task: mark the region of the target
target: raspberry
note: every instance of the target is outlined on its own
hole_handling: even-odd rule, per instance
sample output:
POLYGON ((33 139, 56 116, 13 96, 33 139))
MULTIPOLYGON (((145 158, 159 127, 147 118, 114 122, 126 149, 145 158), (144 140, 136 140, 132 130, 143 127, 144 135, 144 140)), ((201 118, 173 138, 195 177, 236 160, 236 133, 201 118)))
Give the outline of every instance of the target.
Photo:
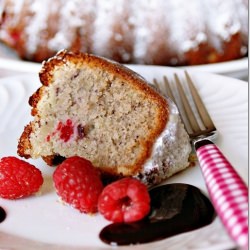
POLYGON ((57 131, 59 131, 60 137, 60 139, 64 141, 65 142, 69 141, 69 140, 73 134, 74 132, 74 128, 71 120, 69 118, 65 123, 64 125, 62 122, 59 122, 58 126, 57 127, 57 131))
POLYGON ((3 157, 0 162, 0 197, 8 199, 15 199, 31 195, 38 191, 43 182, 43 178, 40 170, 35 167, 29 163, 15 157, 11 156, 7 157, 3 157))
POLYGON ((137 221, 145 217, 149 213, 150 209, 150 197, 146 186, 138 180, 130 177, 127 177, 120 180, 114 182, 106 186, 103 190, 99 198, 98 203, 98 209, 101 214, 108 220, 115 222, 130 222, 137 221))
POLYGON ((103 188, 103 185, 101 181, 100 174, 97 169, 93 166, 91 162, 83 158, 76 156, 72 156, 74 157, 70 157, 61 163, 56 169, 53 175, 53 179, 54 183, 57 193, 62 199, 62 200, 71 205, 82 212, 87 213, 92 213, 97 212, 97 206, 98 198, 103 188))

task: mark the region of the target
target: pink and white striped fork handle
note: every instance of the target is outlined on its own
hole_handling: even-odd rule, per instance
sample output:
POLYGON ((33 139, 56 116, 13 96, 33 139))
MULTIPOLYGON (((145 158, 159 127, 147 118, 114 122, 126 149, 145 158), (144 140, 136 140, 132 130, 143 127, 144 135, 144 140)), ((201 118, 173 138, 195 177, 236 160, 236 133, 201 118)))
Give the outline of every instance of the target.
POLYGON ((209 140, 205 139, 200 141, 195 142, 195 147, 202 172, 208 189, 211 200, 223 224, 231 237, 236 243, 236 244, 244 249, 248 249, 248 189, 246 185, 234 169, 215 144, 214 144, 209 140))

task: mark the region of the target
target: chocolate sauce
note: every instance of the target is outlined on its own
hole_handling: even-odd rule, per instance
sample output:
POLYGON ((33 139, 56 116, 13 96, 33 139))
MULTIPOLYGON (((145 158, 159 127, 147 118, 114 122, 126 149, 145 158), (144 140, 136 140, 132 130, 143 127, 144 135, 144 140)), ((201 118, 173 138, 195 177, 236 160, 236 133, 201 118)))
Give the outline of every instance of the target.
POLYGON ((102 241, 109 244, 125 245, 143 243, 159 240, 206 226, 212 222, 215 216, 214 208, 208 198, 197 188, 191 185, 185 184, 167 184, 169 185, 160 186, 155 188, 150 191, 151 203, 151 210, 149 215, 144 219, 140 221, 132 223, 114 223, 109 225, 102 229, 99 236, 102 241))
POLYGON ((6 213, 4 209, 1 207, 0 208, 0 223, 4 221, 6 217, 6 213))

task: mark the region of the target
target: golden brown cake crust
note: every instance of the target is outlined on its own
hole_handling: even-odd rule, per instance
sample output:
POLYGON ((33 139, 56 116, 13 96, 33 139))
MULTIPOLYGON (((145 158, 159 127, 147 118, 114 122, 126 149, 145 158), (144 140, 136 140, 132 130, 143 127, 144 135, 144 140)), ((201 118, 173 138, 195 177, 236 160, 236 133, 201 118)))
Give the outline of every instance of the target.
MULTIPOLYGON (((78 65, 87 64, 89 68, 100 68, 106 72, 114 75, 118 75, 123 81, 133 85, 133 88, 146 94, 147 98, 152 100, 157 103, 159 114, 157 119, 157 124, 154 124, 155 128, 147 139, 143 143, 146 145, 143 145, 144 150, 133 166, 121 166, 127 168, 128 168, 128 175, 132 175, 138 173, 145 162, 150 156, 154 142, 164 129, 168 120, 168 105, 165 99, 161 96, 153 89, 147 85, 145 80, 134 72, 127 68, 121 65, 103 58, 88 54, 78 53, 74 53, 64 50, 59 52, 56 56, 44 62, 39 75, 42 85, 29 99, 29 103, 32 107, 32 115, 38 117, 38 124, 39 122, 39 113, 37 109, 37 106, 43 94, 43 90, 51 84, 54 72, 58 68, 64 64, 71 63, 78 65)), ((18 143, 18 155, 28 158, 33 154, 26 153, 32 151, 32 146, 30 142, 30 136, 33 132, 33 125, 32 121, 25 129, 18 143)), ((48 165, 52 165, 61 161, 63 156, 56 154, 54 155, 42 155, 41 157, 45 160, 48 165)), ((99 169, 105 173, 111 175, 119 175, 120 171, 119 166, 111 168, 104 166, 99 169)))
POLYGON ((31 148, 31 145, 29 139, 30 133, 32 132, 32 128, 31 123, 27 125, 26 125, 22 134, 19 140, 18 145, 17 151, 18 155, 19 155, 26 158, 30 158, 30 154, 25 153, 25 149, 26 150, 31 148))

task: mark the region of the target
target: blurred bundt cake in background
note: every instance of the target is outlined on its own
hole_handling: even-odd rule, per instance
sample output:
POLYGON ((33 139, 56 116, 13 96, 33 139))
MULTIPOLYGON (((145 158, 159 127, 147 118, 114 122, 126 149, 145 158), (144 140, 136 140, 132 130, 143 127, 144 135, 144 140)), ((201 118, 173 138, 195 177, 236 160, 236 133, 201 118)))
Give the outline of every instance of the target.
POLYGON ((242 0, 155 0, 52 0, 18 0, 1 0, 0 40, 18 52, 20 58, 38 62, 48 58, 55 54, 58 50, 65 49, 90 53, 110 58, 122 63, 161 65, 189 65, 204 64, 231 60, 243 57, 247 54, 248 36, 248 0, 242 0))

